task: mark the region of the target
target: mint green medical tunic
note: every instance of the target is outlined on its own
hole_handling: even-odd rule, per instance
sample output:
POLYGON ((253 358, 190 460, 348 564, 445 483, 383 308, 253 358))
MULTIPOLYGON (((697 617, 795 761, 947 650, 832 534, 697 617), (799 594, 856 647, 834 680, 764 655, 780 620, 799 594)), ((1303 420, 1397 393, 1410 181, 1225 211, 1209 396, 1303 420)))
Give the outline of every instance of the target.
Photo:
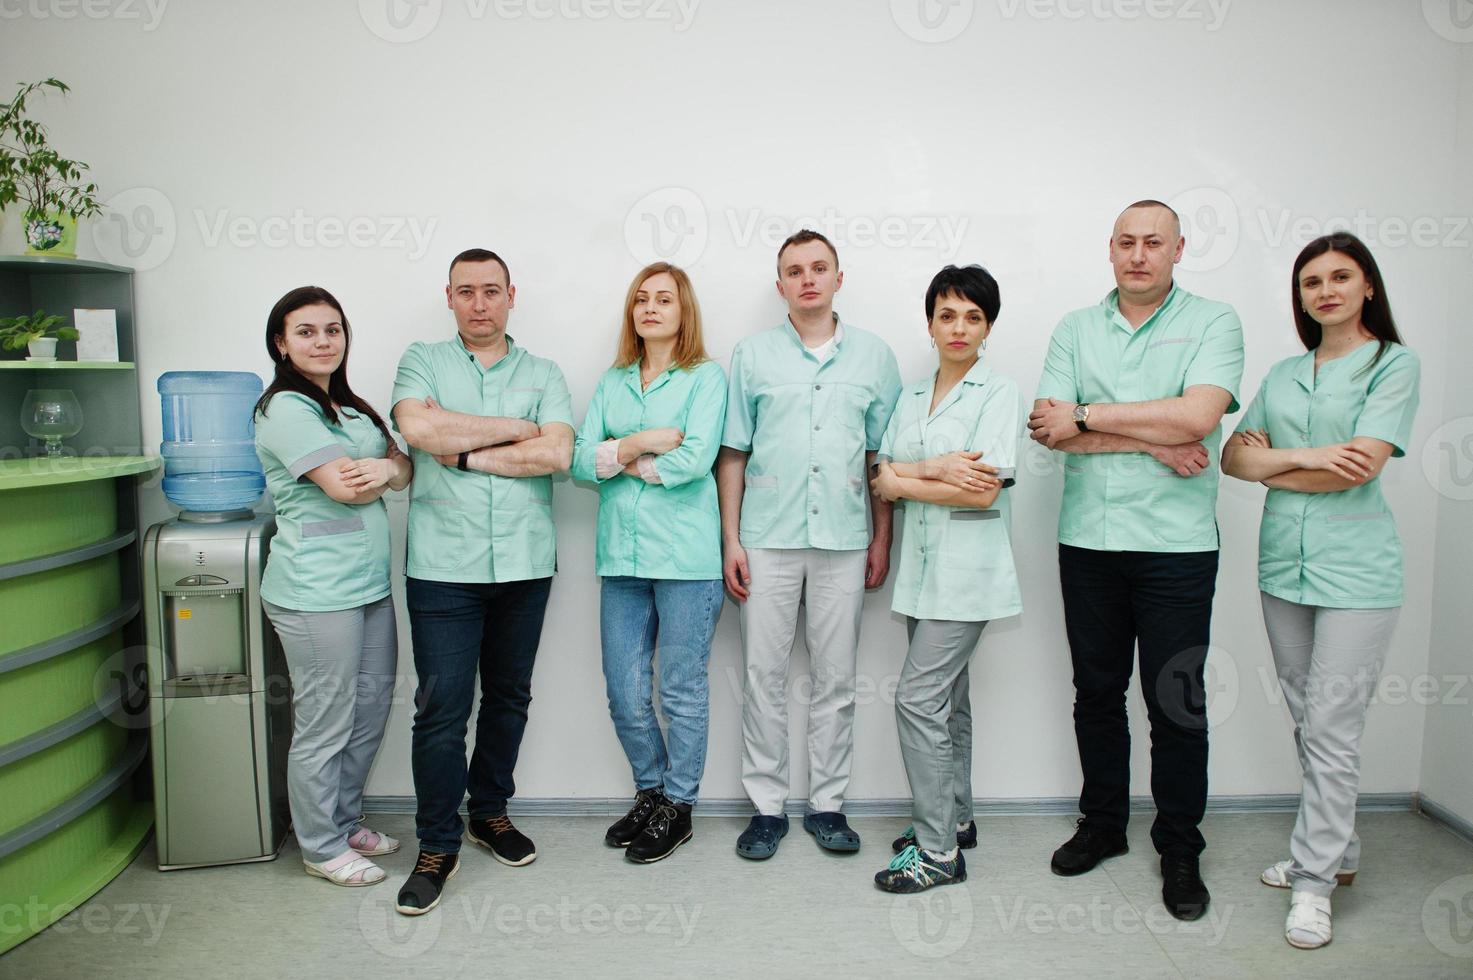
POLYGON ((299 611, 332 611, 352 608, 379 600, 390 594, 390 531, 383 498, 357 505, 335 501, 304 474, 334 460, 384 457, 388 440, 370 419, 339 407, 337 424, 332 424, 314 400, 297 392, 279 392, 255 418, 256 450, 275 506, 277 530, 272 542, 260 589, 262 598, 278 606, 299 611))
MULTIPOLYGON (((1036 398, 1085 403, 1126 403, 1178 397, 1194 385, 1214 385, 1233 396, 1227 412, 1236 412, 1244 358, 1241 322, 1230 305, 1200 298, 1174 285, 1160 307, 1136 329, 1119 313, 1117 289, 1098 305, 1066 314, 1052 336, 1036 398)), ((1216 550, 1219 544, 1215 510, 1219 478, 1220 424, 1203 440, 1209 459, 1206 470, 1185 479, 1144 453, 1065 454, 1065 483, 1059 522, 1059 543, 1077 547, 1108 551, 1189 552, 1216 550)))
POLYGON ((878 448, 901 388, 897 363, 888 345, 877 336, 841 322, 836 330, 834 355, 822 363, 805 348, 789 320, 739 342, 732 355, 723 446, 749 453, 740 523, 740 541, 745 548, 854 550, 867 548, 870 538, 865 454, 878 448))
MULTIPOLYGON (((1342 608, 1391 608, 1403 603, 1403 554, 1400 540, 1378 478, 1340 492, 1310 493, 1270 488, 1266 497, 1259 534, 1259 587, 1263 592, 1297 604, 1342 608)), ((1404 456, 1419 398, 1419 361, 1411 349, 1392 343, 1372 367, 1380 343, 1372 341, 1314 370, 1314 351, 1278 362, 1270 371, 1236 429, 1266 431, 1274 449, 1322 447, 1365 436, 1392 444, 1394 457, 1404 456)))
MULTIPOLYGON (((413 449, 415 468, 408 515, 407 575, 425 580, 462 583, 491 583, 553 576, 556 565, 556 542, 552 511, 552 477, 509 478, 442 465, 429 453, 413 449)), ((508 353, 488 369, 456 337, 439 343, 412 343, 400 360, 391 400, 434 398, 445 409, 466 414, 527 419, 541 426, 559 422, 572 427, 570 397, 562 373, 552 361, 529 354, 507 335, 508 353)))
POLYGON ((576 440, 572 472, 574 478, 598 483, 599 497, 596 554, 597 573, 602 576, 633 576, 656 579, 706 580, 722 578, 718 499, 712 468, 720 445, 726 406, 726 378, 720 366, 707 360, 691 369, 671 368, 655 378, 647 389, 642 388, 639 364, 610 369, 601 377, 576 440), (597 446, 609 439, 622 439, 644 430, 670 427, 685 432, 681 446, 653 458, 661 483, 651 484, 622 472, 600 481, 596 473, 597 446))
POLYGON ((992 507, 984 510, 903 500, 904 522, 892 604, 893 611, 915 618, 960 621, 988 621, 1022 612, 1021 594, 1011 549, 1009 491, 1014 475, 1021 428, 1020 394, 1014 381, 993 373, 980 359, 931 412, 930 408, 935 382, 934 374, 904 389, 884 436, 879 456, 901 463, 912 463, 954 452, 982 451, 982 461, 996 467, 1005 484, 992 507))

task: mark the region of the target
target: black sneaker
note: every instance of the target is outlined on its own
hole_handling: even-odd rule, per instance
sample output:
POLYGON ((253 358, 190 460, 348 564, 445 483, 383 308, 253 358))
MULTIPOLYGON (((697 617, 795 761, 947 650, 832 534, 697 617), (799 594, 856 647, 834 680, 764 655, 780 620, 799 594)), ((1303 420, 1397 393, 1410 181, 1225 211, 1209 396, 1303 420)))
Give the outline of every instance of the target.
POLYGON ((907 846, 892 860, 887 868, 875 875, 876 886, 882 890, 893 893, 914 893, 940 885, 964 882, 967 876, 964 858, 959 849, 955 858, 949 861, 943 860, 933 853, 914 846, 907 846))
POLYGON ((435 909, 439 903, 445 883, 458 872, 459 863, 457 854, 429 852, 421 850, 412 873, 401 888, 397 896, 396 909, 401 914, 413 916, 421 915, 435 909))
POLYGON ((1163 879, 1163 902, 1170 913, 1179 920, 1192 921, 1200 918, 1205 912, 1211 896, 1200 876, 1198 856, 1165 854, 1161 858, 1161 868, 1163 879))
POLYGON ((1078 821, 1075 835, 1052 854, 1051 867, 1053 873, 1064 876, 1074 876, 1090 871, 1103 859, 1127 853, 1128 845, 1124 834, 1118 831, 1108 831, 1092 827, 1082 818, 1078 821))
POLYGON ((661 794, 651 817, 639 836, 626 849, 626 859, 638 863, 653 863, 670 855, 681 845, 692 838, 691 804, 671 802, 661 794))
POLYGON ((468 836, 472 841, 489 849, 497 861, 509 866, 517 867, 529 864, 537 858, 535 847, 532 841, 516 829, 508 817, 503 814, 488 818, 473 818, 468 821, 468 836))
POLYGON ((639 835, 649 822, 662 796, 660 788, 656 787, 638 791, 632 807, 625 816, 607 829, 604 842, 610 846, 621 848, 629 846, 639 835))
MULTIPOLYGON (((956 836, 958 848, 966 849, 976 848, 978 838, 976 825, 974 820, 969 822, 966 828, 958 831, 956 836)), ((907 827, 901 836, 892 841, 892 851, 898 854, 908 846, 916 845, 917 841, 913 825, 907 827)))

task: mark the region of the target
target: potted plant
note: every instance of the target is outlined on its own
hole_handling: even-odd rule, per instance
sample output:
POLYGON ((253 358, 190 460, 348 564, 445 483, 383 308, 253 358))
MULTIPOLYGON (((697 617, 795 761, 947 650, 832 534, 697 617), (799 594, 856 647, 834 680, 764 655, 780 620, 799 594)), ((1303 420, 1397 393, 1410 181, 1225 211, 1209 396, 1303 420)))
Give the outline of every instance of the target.
POLYGON ((26 116, 26 102, 30 96, 47 88, 66 93, 69 87, 54 77, 22 85, 14 98, 0 109, 0 210, 18 200, 23 206, 27 244, 29 253, 75 257, 76 220, 102 211, 96 196, 96 184, 81 180, 87 164, 62 158, 48 143, 45 128, 26 116))
POLYGON ((80 335, 74 327, 62 325, 65 319, 58 315, 49 315, 38 309, 33 315, 8 318, 0 318, 0 346, 7 350, 17 350, 27 347, 32 358, 54 360, 57 340, 76 341, 80 335))

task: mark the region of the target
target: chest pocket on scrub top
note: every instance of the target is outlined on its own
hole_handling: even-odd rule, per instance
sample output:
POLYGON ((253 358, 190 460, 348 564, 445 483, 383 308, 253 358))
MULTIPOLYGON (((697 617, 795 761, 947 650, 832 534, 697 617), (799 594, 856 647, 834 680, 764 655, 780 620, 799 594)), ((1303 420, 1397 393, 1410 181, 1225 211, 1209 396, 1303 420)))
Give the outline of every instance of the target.
POLYGON ((524 419, 535 422, 544 390, 542 387, 509 387, 504 391, 501 402, 502 408, 501 413, 503 417, 524 419))

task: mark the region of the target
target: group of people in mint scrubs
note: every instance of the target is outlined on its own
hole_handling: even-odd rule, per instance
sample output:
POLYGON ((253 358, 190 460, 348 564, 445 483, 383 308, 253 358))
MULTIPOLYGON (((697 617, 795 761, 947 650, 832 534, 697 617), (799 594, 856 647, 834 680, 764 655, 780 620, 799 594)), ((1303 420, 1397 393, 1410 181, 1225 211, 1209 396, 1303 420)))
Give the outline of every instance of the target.
POLYGON ((506 866, 526 866, 538 852, 506 815, 556 557, 552 476, 567 472, 600 495, 596 545, 602 661, 612 725, 632 768, 634 803, 604 836, 634 864, 660 861, 688 841, 707 752, 710 642, 728 595, 739 608, 743 664, 741 780, 756 812, 735 843, 743 859, 771 860, 789 829, 789 664, 802 606, 811 676, 804 830, 827 851, 857 852, 861 840, 842 814, 852 767, 856 664, 863 596, 890 576, 894 505, 905 508, 892 600, 909 636, 894 707, 914 815, 874 883, 887 892, 914 892, 967 879, 964 850, 978 846, 971 781, 970 662, 988 622, 1022 612, 1007 502, 1023 435, 1065 456, 1058 556, 1083 784, 1077 830, 1051 857, 1054 873, 1075 876, 1128 849, 1129 761, 1126 690, 1138 662, 1151 731, 1152 842, 1160 856, 1163 904, 1179 919, 1200 918, 1211 899, 1200 873, 1209 750, 1203 679, 1218 561, 1217 472, 1267 485, 1258 562, 1264 621, 1293 724, 1305 786, 1287 857, 1262 871, 1263 883, 1291 891, 1285 938, 1302 949, 1330 942, 1330 893, 1356 875, 1355 806, 1364 715, 1402 603, 1400 543, 1378 479, 1387 458, 1404 455, 1418 402, 1418 359, 1400 342, 1377 263, 1360 240, 1340 232, 1307 245, 1290 274, 1295 326, 1307 352, 1273 367, 1224 445, 1220 419, 1239 408, 1244 332, 1232 307, 1188 293, 1172 276, 1185 248, 1178 216, 1160 201, 1138 201, 1119 214, 1108 243, 1117 286, 1100 304, 1065 315, 1053 334, 1031 412, 986 356, 1002 308, 999 284, 982 266, 942 268, 924 294, 925 332, 937 359, 924 376, 904 385, 888 344, 833 312, 844 277, 832 242, 804 229, 779 248, 776 285, 787 318, 737 343, 726 372, 706 354, 697 294, 685 270, 659 262, 638 271, 625 297, 614 357, 575 432, 568 389, 558 365, 519 346, 506 331, 517 293, 502 257, 474 248, 452 260, 445 294, 456 336, 411 345, 397 368, 390 418, 409 450, 402 453, 383 418, 347 385, 348 324, 339 302, 318 286, 292 290, 271 310, 265 340, 276 374, 257 407, 255 435, 279 523, 261 593, 293 674, 295 726, 288 773, 292 814, 307 873, 350 887, 385 879, 374 858, 401 844, 363 825, 362 790, 387 719, 397 657, 384 491, 410 488, 405 592, 418 682, 412 749, 419 855, 396 900, 399 912, 418 916, 437 907, 466 835, 506 866), (465 741, 477 689, 481 697, 469 763, 465 741))

